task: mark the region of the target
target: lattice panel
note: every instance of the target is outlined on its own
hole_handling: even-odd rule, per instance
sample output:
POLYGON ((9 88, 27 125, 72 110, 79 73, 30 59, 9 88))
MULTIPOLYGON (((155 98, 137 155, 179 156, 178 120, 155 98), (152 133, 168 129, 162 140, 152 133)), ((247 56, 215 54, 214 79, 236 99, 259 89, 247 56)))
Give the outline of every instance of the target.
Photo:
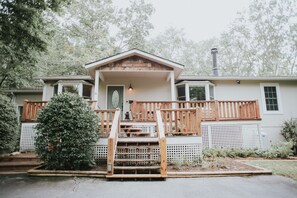
POLYGON ((208 126, 204 125, 201 126, 202 132, 202 138, 203 148, 208 148, 209 146, 209 139, 208 130, 208 126))
POLYGON ((243 139, 241 127, 240 125, 214 125, 216 126, 211 126, 211 131, 212 141, 211 143, 213 147, 227 147, 238 148, 242 147, 243 143, 243 139))
POLYGON ((95 145, 95 155, 94 153, 95 159, 102 160, 106 160, 107 158, 107 146, 105 145, 97 145, 99 144, 95 145))
POLYGON ((168 162, 172 162, 182 160, 187 160, 191 161, 196 159, 202 156, 202 144, 180 144, 178 145, 167 145, 167 158, 168 162))
POLYGON ((258 130, 258 126, 256 125, 244 125, 242 126, 243 144, 242 148, 260 148, 260 139, 259 134, 260 134, 258 130))
POLYGON ((34 143, 35 141, 35 132, 34 128, 36 125, 36 123, 25 123, 27 124, 22 124, 21 130, 20 145, 20 151, 34 151, 35 149, 34 143))

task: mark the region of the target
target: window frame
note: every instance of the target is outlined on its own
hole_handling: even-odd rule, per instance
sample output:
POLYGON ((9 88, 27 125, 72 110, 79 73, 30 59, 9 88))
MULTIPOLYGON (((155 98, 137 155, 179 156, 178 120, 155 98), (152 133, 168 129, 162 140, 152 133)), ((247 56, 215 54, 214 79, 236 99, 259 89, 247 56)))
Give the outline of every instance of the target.
POLYGON ((261 94, 261 98, 262 104, 263 114, 283 114, 283 112, 281 96, 279 83, 260 83, 261 94), (276 111, 271 110, 267 110, 266 100, 264 87, 274 87, 276 88, 276 92, 277 100, 278 110, 276 111))
MULTIPOLYGON (((215 84, 214 84, 209 81, 183 81, 177 84, 176 85, 176 90, 178 86, 185 85, 185 87, 186 101, 190 101, 190 87, 204 87, 205 89, 205 94, 206 98, 205 101, 210 101, 210 86, 213 86, 213 99, 211 100, 215 100, 216 96, 215 95, 215 84)), ((178 94, 177 97, 178 99, 178 94)))

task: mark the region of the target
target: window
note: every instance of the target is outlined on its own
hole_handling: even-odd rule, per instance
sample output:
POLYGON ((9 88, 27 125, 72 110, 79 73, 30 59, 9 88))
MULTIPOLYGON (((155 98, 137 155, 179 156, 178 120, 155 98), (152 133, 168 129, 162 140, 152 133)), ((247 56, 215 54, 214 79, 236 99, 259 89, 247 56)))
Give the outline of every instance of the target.
POLYGON ((205 87, 190 87, 189 90, 190 96, 190 100, 193 101, 202 100, 206 100, 205 87))
POLYGON ((279 86, 277 83, 269 84, 261 84, 262 103, 263 103, 264 113, 281 113, 280 99, 279 86))
POLYGON ((62 89, 62 93, 67 92, 71 93, 75 93, 78 94, 78 85, 63 85, 62 89))
POLYGON ((278 111, 279 109, 277 100, 277 96, 276 87, 270 86, 265 86, 264 89, 265 98, 266 106, 266 110, 269 111, 278 111))
POLYGON ((215 96, 215 91, 214 84, 208 81, 182 81, 176 85, 177 87, 177 99, 181 101, 188 101, 207 100, 214 100, 215 96))
POLYGON ((187 100, 186 99, 185 86, 186 85, 182 85, 177 87, 178 96, 178 100, 183 101, 187 100))
POLYGON ((91 94, 92 86, 84 84, 83 85, 83 98, 86 99, 91 99, 91 94))
POLYGON ((58 94, 58 84, 57 84, 55 85, 54 86, 54 95, 58 94))

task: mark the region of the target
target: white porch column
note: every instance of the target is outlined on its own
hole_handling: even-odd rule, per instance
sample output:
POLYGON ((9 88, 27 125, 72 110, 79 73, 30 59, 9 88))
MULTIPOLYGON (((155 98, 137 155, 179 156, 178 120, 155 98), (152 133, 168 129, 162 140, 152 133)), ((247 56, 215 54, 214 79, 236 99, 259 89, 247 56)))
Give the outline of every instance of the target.
MULTIPOLYGON (((172 71, 170 71, 170 76, 171 90, 171 99, 172 101, 176 101, 176 90, 175 85, 174 72, 172 71)), ((175 109, 176 105, 174 104, 173 103, 172 108, 175 109)))
POLYGON ((187 83, 186 82, 185 87, 186 101, 190 101, 190 97, 189 88, 189 84, 187 83))
POLYGON ((83 84, 81 83, 79 84, 78 85, 78 92, 81 97, 83 97, 83 84))
POLYGON ((94 92, 92 100, 95 100, 96 102, 95 110, 96 109, 98 109, 99 91, 99 88, 100 74, 99 70, 96 70, 95 73, 95 85, 94 92))
POLYGON ((58 94, 61 94, 62 93, 62 89, 63 85, 60 83, 58 83, 58 94))

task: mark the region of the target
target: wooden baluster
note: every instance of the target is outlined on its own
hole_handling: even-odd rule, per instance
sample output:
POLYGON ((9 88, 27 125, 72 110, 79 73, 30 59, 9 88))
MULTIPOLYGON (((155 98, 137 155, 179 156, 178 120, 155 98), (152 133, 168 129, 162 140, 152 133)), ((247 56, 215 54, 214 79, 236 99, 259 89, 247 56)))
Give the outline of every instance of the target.
POLYGON ((187 110, 186 112, 185 110, 185 114, 186 118, 185 116, 186 122, 185 121, 186 129, 185 133, 191 132, 190 131, 189 127, 190 117, 189 119, 190 114, 189 116, 190 111, 187 110))
POLYGON ((99 114, 100 117, 101 115, 101 128, 100 128, 102 136, 104 136, 106 134, 104 130, 104 112, 98 112, 99 114))
POLYGON ((215 104, 215 109, 214 120, 219 121, 221 117, 220 114, 221 116, 221 110, 219 102, 216 100, 215 101, 214 106, 215 104))

